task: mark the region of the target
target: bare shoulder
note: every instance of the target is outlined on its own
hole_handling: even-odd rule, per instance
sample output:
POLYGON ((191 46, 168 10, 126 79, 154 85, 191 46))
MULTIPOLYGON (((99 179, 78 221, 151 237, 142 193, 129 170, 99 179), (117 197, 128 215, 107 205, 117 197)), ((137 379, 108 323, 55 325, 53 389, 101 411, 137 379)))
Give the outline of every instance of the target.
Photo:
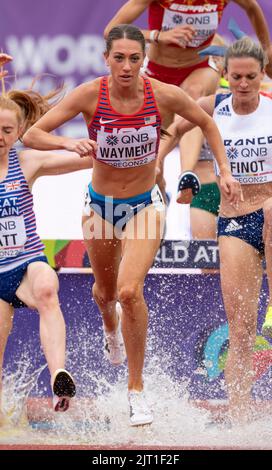
POLYGON ((24 149, 18 153, 19 160, 21 168, 24 174, 25 178, 28 183, 31 181, 38 170, 41 164, 41 158, 44 153, 45 152, 41 151, 30 149, 24 149))
POLYGON ((32 160, 36 158, 36 154, 40 152, 40 151, 32 149, 22 149, 18 154, 20 164, 23 165, 26 163, 31 162, 32 160))
POLYGON ((44 157, 45 151, 43 151, 32 149, 27 148, 22 150, 18 153, 18 155, 20 164, 22 169, 26 167, 31 167, 29 166, 35 167, 39 165, 38 161, 42 158, 44 157))
POLYGON ((92 97, 97 94, 98 95, 100 87, 101 80, 101 76, 92 81, 82 83, 71 91, 67 96, 72 95, 81 98, 81 97, 85 99, 88 95, 92 96, 92 97))
POLYGON ((96 80, 83 83, 78 86, 68 93, 64 98, 54 109, 64 110, 65 113, 68 110, 73 110, 77 113, 82 112, 89 116, 95 108, 98 98, 101 78, 94 79, 96 80))

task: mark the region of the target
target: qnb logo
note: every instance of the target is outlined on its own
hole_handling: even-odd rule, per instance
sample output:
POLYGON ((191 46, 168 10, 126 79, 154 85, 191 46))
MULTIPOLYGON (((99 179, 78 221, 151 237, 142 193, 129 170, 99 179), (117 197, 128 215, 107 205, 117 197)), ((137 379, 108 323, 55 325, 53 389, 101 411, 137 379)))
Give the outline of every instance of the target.
POLYGON ((173 16, 173 23, 178 24, 176 25, 181 25, 183 21, 183 19, 181 15, 177 15, 177 14, 173 16))
POLYGON ((237 159, 239 155, 238 151, 236 147, 229 147, 231 148, 227 149, 227 157, 232 160, 237 159))
POLYGON ((106 143, 109 145, 114 146, 118 144, 118 137, 115 135, 111 135, 107 137, 106 138, 106 143))

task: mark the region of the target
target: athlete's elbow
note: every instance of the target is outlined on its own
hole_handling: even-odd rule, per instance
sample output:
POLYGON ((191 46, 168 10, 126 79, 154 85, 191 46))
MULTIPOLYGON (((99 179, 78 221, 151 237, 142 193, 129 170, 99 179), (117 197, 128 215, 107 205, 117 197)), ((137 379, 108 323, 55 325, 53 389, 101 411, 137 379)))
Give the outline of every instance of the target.
POLYGON ((28 147, 32 147, 31 146, 33 142, 33 133, 31 128, 25 132, 22 137, 22 141, 24 145, 24 146, 28 147))

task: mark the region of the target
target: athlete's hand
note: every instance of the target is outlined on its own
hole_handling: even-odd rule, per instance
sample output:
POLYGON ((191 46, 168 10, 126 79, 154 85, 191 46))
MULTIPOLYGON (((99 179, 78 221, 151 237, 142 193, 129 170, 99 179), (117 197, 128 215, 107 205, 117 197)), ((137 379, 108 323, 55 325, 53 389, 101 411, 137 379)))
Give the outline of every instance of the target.
POLYGON ((8 74, 8 71, 3 69, 3 66, 7 63, 13 60, 13 57, 5 53, 0 53, 0 80, 8 74))
POLYGON ((97 149, 97 144, 96 142, 92 140, 87 138, 79 139, 73 139, 67 138, 64 143, 63 148, 69 151, 78 153, 81 157, 95 156, 97 149))
POLYGON ((168 44, 175 44, 182 48, 186 48, 187 45, 192 39, 196 33, 196 30, 191 26, 179 26, 175 28, 167 31, 161 31, 158 39, 159 43, 167 45, 168 44))
POLYGON ((1 67, 7 63, 13 60, 13 57, 5 53, 0 53, 0 67, 1 67))
POLYGON ((238 206, 239 203, 244 200, 241 185, 230 173, 220 174, 220 185, 222 192, 230 204, 235 205, 233 206, 238 206))

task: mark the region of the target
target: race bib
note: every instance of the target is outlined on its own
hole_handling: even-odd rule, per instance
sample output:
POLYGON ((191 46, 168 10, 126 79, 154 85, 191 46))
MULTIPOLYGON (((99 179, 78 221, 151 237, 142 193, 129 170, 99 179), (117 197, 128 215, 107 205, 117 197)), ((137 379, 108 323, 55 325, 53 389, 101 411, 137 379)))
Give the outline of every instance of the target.
POLYGON ((97 156, 97 160, 101 161, 117 168, 132 168, 148 164, 156 158, 157 136, 156 128, 150 125, 148 125, 138 129, 133 128, 113 129, 110 133, 105 131, 103 125, 100 131, 97 132, 97 141, 98 147, 97 156))
POLYGON ((192 14, 176 11, 165 10, 163 19, 162 28, 163 31, 173 29, 179 26, 186 26, 190 25, 195 29, 196 33, 190 42, 187 43, 187 46, 197 48, 207 41, 210 37, 214 35, 218 27, 219 22, 218 13, 217 11, 211 12, 196 13, 192 14))
POLYGON ((23 216, 7 217, 0 218, 0 259, 4 259, 10 257, 14 257, 18 255, 24 248, 27 238, 25 227, 24 218, 23 216))

